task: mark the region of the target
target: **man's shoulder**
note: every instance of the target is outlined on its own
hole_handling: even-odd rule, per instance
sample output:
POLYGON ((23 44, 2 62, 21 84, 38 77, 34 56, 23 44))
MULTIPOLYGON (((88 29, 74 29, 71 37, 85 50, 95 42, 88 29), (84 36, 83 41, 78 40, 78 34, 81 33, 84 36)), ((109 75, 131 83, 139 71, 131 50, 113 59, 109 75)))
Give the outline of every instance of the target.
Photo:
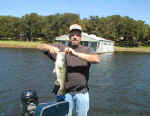
POLYGON ((89 46, 81 46, 82 48, 87 49, 91 49, 91 47, 89 46))
POLYGON ((79 48, 88 53, 94 53, 94 51, 92 47, 88 46, 82 46, 79 48))

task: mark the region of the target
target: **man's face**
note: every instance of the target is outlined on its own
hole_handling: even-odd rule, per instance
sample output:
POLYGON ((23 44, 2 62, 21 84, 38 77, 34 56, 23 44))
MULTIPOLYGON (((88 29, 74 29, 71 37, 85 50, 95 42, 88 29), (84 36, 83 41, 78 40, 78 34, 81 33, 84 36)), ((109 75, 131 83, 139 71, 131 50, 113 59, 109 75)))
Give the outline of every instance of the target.
POLYGON ((71 31, 69 36, 70 40, 69 40, 72 46, 76 46, 80 45, 81 37, 81 31, 77 30, 72 30, 74 31, 71 31))

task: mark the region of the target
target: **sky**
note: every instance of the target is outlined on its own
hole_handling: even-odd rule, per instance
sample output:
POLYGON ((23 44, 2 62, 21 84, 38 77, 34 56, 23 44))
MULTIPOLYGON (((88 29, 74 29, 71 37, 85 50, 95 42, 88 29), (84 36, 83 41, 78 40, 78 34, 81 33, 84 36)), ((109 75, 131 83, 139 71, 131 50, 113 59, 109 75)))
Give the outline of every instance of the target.
POLYGON ((114 15, 127 16, 134 19, 135 20, 143 20, 145 23, 150 25, 150 0, 0 0, 0 16, 8 16, 6 15, 21 17, 27 14, 34 13, 44 16, 52 15, 58 13, 62 14, 65 13, 74 13, 79 14, 81 19, 85 18, 89 18, 90 16, 94 16, 105 17, 114 15))

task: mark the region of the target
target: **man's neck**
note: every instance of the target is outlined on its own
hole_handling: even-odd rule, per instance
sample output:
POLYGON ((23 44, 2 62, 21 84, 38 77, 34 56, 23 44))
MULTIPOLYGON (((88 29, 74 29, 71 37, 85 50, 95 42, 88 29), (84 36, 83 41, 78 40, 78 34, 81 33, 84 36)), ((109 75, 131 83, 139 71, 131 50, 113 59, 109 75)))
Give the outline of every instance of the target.
POLYGON ((78 48, 82 45, 81 44, 77 45, 73 45, 70 43, 69 42, 69 47, 73 48, 74 49, 78 48))

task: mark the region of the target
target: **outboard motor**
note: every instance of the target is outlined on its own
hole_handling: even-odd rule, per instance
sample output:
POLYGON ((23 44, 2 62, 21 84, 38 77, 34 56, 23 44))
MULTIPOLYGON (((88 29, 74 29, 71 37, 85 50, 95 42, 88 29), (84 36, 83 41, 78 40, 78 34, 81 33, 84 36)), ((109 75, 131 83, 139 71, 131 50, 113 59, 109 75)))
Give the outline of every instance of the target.
POLYGON ((38 97, 36 91, 30 90, 24 90, 22 94, 21 95, 21 99, 22 105, 21 103, 22 107, 22 112, 23 116, 33 116, 37 106, 39 104, 38 97))

